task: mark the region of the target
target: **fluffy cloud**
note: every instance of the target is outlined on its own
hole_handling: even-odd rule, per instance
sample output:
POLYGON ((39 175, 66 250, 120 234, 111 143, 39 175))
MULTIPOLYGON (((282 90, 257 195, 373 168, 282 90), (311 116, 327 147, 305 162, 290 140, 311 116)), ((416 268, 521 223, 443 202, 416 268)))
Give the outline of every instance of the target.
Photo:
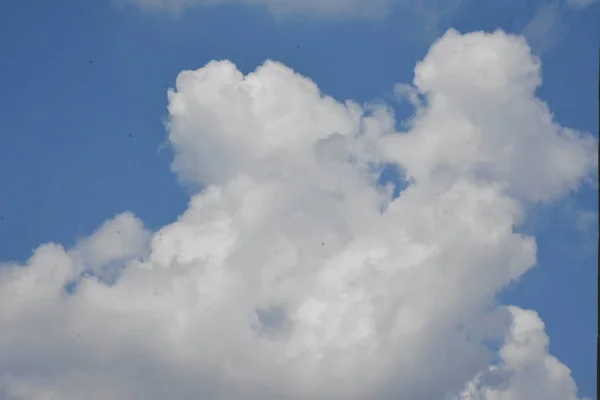
POLYGON ((565 196, 597 169, 594 138, 560 126, 534 92, 540 83, 540 66, 522 39, 499 32, 461 35, 452 30, 434 44, 425 59, 416 65, 413 84, 398 86, 418 106, 406 132, 396 132, 394 116, 388 107, 341 103, 320 93, 315 83, 270 60, 245 77, 228 61, 213 62, 198 70, 182 72, 169 96, 169 139, 175 151, 173 168, 183 182, 203 189, 192 196, 186 211, 173 223, 149 234, 132 214, 119 215, 70 250, 54 244, 41 245, 25 265, 5 264, 0 268, 0 397, 8 399, 223 399, 487 399, 577 399, 577 389, 567 367, 548 354, 548 339, 535 312, 498 305, 495 294, 536 265, 536 241, 515 231, 528 205, 565 196), (377 183, 383 167, 391 164, 403 171, 407 185, 397 199, 377 183), (501 344, 497 353, 489 343, 501 344))
POLYGON ((534 311, 527 311, 514 307, 509 307, 513 320, 512 326, 499 353, 501 361, 498 365, 491 366, 474 378, 460 396, 460 400, 502 400, 523 399, 576 400, 576 388, 571 378, 569 369, 547 353, 548 338, 544 331, 544 324, 534 311))

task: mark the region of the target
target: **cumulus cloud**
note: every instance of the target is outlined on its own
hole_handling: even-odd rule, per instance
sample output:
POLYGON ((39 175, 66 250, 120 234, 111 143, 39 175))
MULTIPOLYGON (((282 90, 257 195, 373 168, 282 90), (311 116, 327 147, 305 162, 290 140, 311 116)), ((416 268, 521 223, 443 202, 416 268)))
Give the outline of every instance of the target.
POLYGON ((548 337, 544 331, 544 325, 535 311, 528 311, 515 307, 508 307, 513 319, 512 326, 499 353, 501 361, 496 365, 491 366, 479 374, 467 384, 467 388, 461 393, 460 400, 500 400, 525 399, 576 400, 576 387, 570 376, 570 371, 554 357, 547 353, 548 337))
POLYGON ((394 115, 388 107, 341 103, 321 93, 314 82, 271 60, 244 77, 230 61, 215 61, 198 70, 182 72, 169 96, 169 139, 175 151, 173 169, 184 183, 204 189, 192 195, 187 209, 176 221, 150 234, 131 213, 119 215, 70 250, 55 244, 41 245, 24 265, 5 263, 0 269, 0 397, 10 399, 205 399, 209 400, 394 399, 577 399, 577 389, 568 369, 548 353, 548 338, 536 312, 498 305, 495 295, 536 264, 536 239, 516 232, 528 205, 555 200, 578 188, 584 178, 596 172, 596 143, 592 136, 560 126, 535 92, 540 83, 540 66, 523 39, 500 32, 461 34, 449 30, 416 66, 413 84, 397 86, 417 107, 406 132, 396 132, 394 115), (396 199, 377 180, 387 164, 402 170, 405 187, 396 199))

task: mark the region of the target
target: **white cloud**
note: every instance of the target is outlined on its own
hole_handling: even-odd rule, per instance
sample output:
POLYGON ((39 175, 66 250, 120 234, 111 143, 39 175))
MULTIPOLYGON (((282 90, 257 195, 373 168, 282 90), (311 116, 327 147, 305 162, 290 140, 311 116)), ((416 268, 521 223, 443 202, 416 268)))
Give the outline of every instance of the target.
POLYGON ((115 275, 122 266, 123 262, 143 255, 152 234, 143 228, 143 222, 138 219, 130 212, 125 212, 106 222, 95 233, 81 241, 72 250, 70 255, 79 267, 79 271, 93 272, 96 276, 110 280, 116 277, 115 275))
POLYGON ((577 400, 576 387, 570 375, 570 370, 547 352, 549 340, 544 330, 544 325, 535 311, 523 310, 517 307, 509 307, 513 320, 512 326, 499 353, 501 360, 499 364, 488 368, 473 379, 461 394, 460 400, 507 400, 530 399, 561 400, 577 400))
POLYGON ((414 120, 412 131, 405 135, 394 135, 383 138, 386 158, 399 163, 406 168, 409 176, 419 179, 453 182, 464 177, 502 184, 516 198, 535 201, 550 200, 578 186, 579 180, 586 172, 597 168, 593 138, 560 126, 554 120, 545 103, 535 97, 534 92, 541 81, 539 60, 532 58, 525 40, 498 32, 493 35, 478 33, 462 36, 451 30, 443 40, 433 45, 423 62, 417 64, 414 86, 428 96, 428 106, 421 116, 414 120))
POLYGON ((173 223, 150 235, 131 213, 118 216, 69 251, 52 244, 41 246, 25 265, 5 264, 0 270, 0 396, 9 399, 205 399, 210 400, 456 398, 528 400, 539 386, 555 399, 577 399, 577 390, 568 369, 548 354, 543 324, 533 312, 496 305, 495 294, 536 264, 536 240, 514 232, 525 211, 524 202, 551 201, 577 188, 581 179, 597 170, 595 140, 560 126, 534 92, 541 79, 539 65, 522 39, 499 32, 462 35, 450 30, 415 68, 414 88, 404 91, 424 98, 405 133, 394 132, 395 117, 386 107, 341 103, 322 95, 314 83, 276 62, 268 62, 245 77, 229 61, 213 62, 198 70, 182 72, 169 96, 169 138, 175 150, 174 170, 186 183, 209 185, 190 199, 188 209, 173 223), (375 184, 381 163, 393 163, 404 169, 412 184, 395 200, 375 184), (494 352, 483 343, 504 340, 499 364, 490 366, 494 352), (104 266, 118 266, 118 273, 105 280, 104 266), (72 294, 63 287, 76 277, 78 285, 72 294))

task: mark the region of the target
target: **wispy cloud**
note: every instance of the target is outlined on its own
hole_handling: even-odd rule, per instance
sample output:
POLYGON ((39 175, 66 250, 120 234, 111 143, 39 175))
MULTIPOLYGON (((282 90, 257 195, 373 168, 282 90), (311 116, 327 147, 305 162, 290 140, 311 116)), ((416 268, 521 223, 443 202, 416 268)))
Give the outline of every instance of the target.
POLYGON ((597 0, 554 0, 549 2, 544 2, 539 6, 534 15, 525 27, 521 33, 528 41, 537 55, 542 55, 561 42, 568 34, 574 23, 576 22, 577 16, 582 10, 592 5, 597 0))
POLYGON ((576 8, 586 8, 596 2, 598 0, 567 0, 567 5, 576 8))
POLYGON ((293 15, 309 16, 315 18, 341 18, 362 19, 377 18, 385 16, 394 10, 404 13, 408 12, 423 21, 425 25, 425 30, 439 36, 440 33, 438 27, 451 19, 464 0, 327 0, 112 0, 116 4, 123 5, 129 3, 135 3, 146 9, 155 10, 161 10, 178 13, 190 7, 201 7, 216 6, 224 4, 243 4, 253 6, 263 7, 278 18, 284 18, 293 15))

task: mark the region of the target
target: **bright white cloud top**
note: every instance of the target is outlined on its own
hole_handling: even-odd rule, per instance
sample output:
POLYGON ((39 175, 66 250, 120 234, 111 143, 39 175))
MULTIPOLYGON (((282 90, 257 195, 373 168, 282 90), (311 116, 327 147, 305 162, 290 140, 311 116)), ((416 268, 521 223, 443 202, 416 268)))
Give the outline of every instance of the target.
POLYGON ((213 62, 196 71, 182 71, 169 95, 169 138, 175 151, 174 170, 187 184, 208 186, 191 197, 188 208, 174 223, 149 233, 132 213, 121 214, 70 250, 51 243, 39 247, 26 265, 4 264, 0 271, 0 398, 29 400, 162 399, 250 400, 353 399, 576 400, 578 391, 567 367, 550 355, 543 323, 534 311, 498 305, 494 296, 536 264, 536 241, 515 231, 528 205, 556 200, 574 190, 597 170, 595 138, 560 126, 535 92, 540 83, 540 65, 523 39, 500 32, 461 34, 449 30, 416 66, 413 86, 399 86, 418 105, 407 132, 396 132, 394 116, 385 106, 364 107, 322 95, 314 82, 271 60, 245 77, 229 61, 213 62), (379 170, 386 162, 401 167, 410 183, 396 200, 376 184, 379 170), (485 345, 500 342, 499 352, 485 345))

